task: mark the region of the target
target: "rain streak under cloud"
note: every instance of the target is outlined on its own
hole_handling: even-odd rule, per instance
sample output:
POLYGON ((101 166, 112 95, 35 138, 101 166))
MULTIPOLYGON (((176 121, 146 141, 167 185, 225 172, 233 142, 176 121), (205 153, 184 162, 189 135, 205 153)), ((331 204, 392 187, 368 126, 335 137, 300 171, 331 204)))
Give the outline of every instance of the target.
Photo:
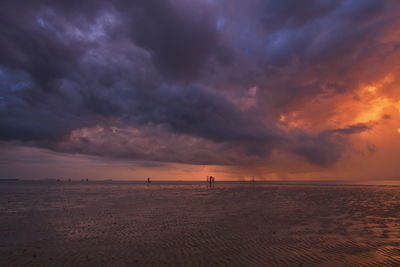
POLYGON ((396 178, 400 170, 396 158, 400 149, 400 17, 400 2, 393 0, 312 0, 308 1, 282 0, 260 1, 216 0, 94 1, 4 0, 0 9, 0 166, 5 177, 15 175, 15 168, 28 160, 27 172, 43 173, 43 169, 64 163, 79 166, 86 164, 82 158, 94 156, 101 166, 92 167, 101 174, 104 163, 117 173, 119 168, 127 168, 134 173, 144 169, 167 173, 179 168, 191 170, 179 175, 202 178, 204 169, 218 172, 219 176, 241 178, 250 175, 266 178, 396 178))

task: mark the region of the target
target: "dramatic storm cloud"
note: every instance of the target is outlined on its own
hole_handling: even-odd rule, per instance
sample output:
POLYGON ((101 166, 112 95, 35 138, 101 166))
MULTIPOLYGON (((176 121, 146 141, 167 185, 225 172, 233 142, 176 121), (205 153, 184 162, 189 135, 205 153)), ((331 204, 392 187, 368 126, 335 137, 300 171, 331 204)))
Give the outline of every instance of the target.
MULTIPOLYGON (((362 160, 388 146, 381 142, 383 134, 398 148, 398 136, 395 121, 399 119, 400 97, 398 90, 400 65, 400 4, 394 0, 313 0, 307 1, 285 0, 216 0, 92 1, 7 0, 2 2, 0 12, 0 138, 3 146, 27 147, 76 155, 91 155, 125 161, 229 166, 241 168, 267 169, 271 172, 304 172, 329 168, 341 161, 354 162, 357 157, 362 160)), ((388 150, 378 156, 376 162, 384 162, 385 156, 394 153, 388 150)))

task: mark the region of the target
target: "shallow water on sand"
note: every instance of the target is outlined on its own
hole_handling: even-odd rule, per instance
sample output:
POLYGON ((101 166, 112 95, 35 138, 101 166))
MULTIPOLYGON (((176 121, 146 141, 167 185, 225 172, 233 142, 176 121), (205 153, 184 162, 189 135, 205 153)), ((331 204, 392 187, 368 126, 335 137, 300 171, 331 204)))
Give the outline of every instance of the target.
POLYGON ((210 266, 400 266, 400 187, 380 186, 290 185, 242 184, 216 184, 213 188, 201 183, 153 183, 149 186, 140 183, 94 182, 85 183, 49 182, 5 182, 0 184, 0 266, 210 266))

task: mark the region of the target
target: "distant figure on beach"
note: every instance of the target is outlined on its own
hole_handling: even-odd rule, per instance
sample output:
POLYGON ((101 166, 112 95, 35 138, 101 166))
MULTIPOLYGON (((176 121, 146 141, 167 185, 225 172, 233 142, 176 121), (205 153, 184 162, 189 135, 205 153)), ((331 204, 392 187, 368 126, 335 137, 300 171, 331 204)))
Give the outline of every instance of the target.
POLYGON ((209 178, 209 183, 211 184, 215 182, 215 178, 213 176, 209 176, 208 180, 209 178))
POLYGON ((151 180, 150 182, 150 178, 147 178, 147 183, 150 184, 151 180))
POLYGON ((213 187, 214 186, 215 178, 212 176, 207 176, 206 179, 206 183, 209 184, 210 187, 213 187))

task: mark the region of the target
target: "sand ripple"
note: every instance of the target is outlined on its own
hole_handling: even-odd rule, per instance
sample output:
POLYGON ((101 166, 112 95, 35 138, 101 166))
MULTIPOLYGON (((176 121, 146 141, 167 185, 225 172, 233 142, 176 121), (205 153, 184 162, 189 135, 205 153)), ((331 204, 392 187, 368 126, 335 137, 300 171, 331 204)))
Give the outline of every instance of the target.
POLYGON ((212 188, 199 184, 154 184, 150 186, 128 183, 13 183, 0 186, 0 266, 309 266, 400 266, 400 187, 358 186, 300 186, 217 184, 212 188))

